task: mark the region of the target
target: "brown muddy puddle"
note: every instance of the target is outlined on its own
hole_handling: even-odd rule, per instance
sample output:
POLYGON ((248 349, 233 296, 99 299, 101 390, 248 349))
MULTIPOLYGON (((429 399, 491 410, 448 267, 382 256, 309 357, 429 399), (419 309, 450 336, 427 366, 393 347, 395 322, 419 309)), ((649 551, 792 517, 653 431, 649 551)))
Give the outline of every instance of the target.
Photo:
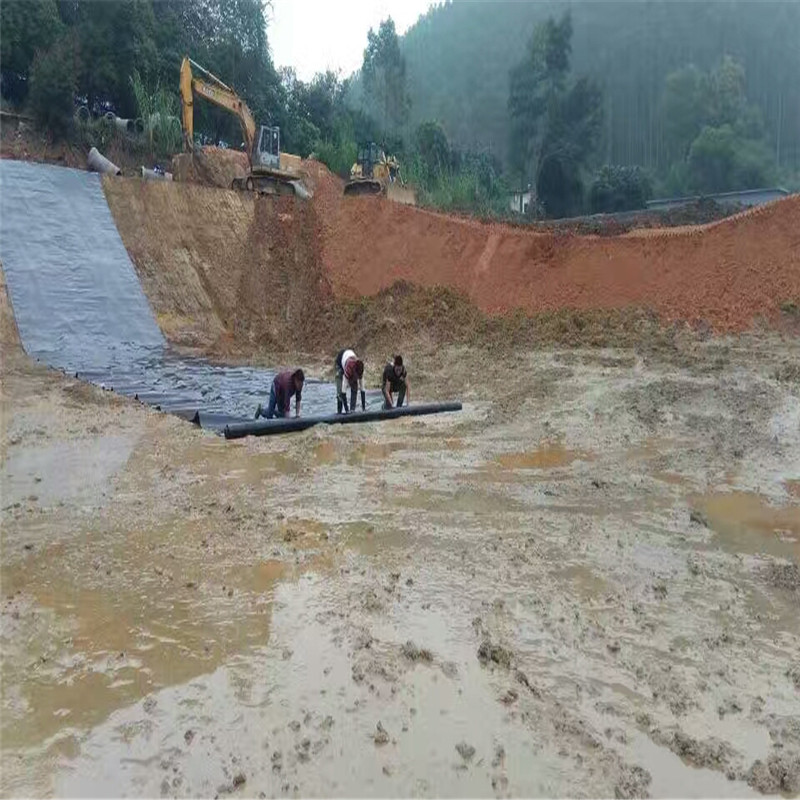
POLYGON ((546 470, 557 469, 569 466, 576 461, 585 461, 593 459, 593 455, 587 451, 573 450, 568 449, 558 442, 546 443, 535 450, 501 454, 493 463, 503 470, 515 470, 519 469, 530 470, 546 470))
MULTIPOLYGON (((126 531, 113 538, 85 532, 73 555, 71 543, 39 548, 21 562, 4 566, 2 573, 3 596, 24 598, 26 607, 11 624, 27 628, 21 650, 3 662, 3 684, 19 687, 13 706, 5 702, 1 730, 4 748, 36 747, 65 728, 92 728, 115 711, 165 687, 186 682, 214 670, 234 656, 265 645, 269 639, 273 592, 279 580, 293 580, 309 570, 328 572, 332 567, 331 557, 313 557, 297 565, 272 558, 252 558, 246 565, 215 550, 213 525, 201 520, 176 519, 170 524, 126 531), (62 566, 52 570, 54 561, 62 566)), ((318 545, 324 526, 311 520, 291 519, 279 525, 275 543, 318 545)))
POLYGON ((384 442, 368 441, 354 443, 350 440, 338 437, 321 441, 313 447, 312 458, 314 466, 326 466, 337 463, 343 463, 356 467, 390 461, 395 456, 406 452, 459 451, 466 447, 464 441, 456 438, 442 439, 427 439, 410 438, 405 440, 384 442))
POLYGON ((521 724, 519 715, 498 702, 506 681, 478 664, 470 638, 448 636, 449 624, 444 615, 428 615, 427 623, 415 616, 415 628, 422 644, 436 646, 433 663, 413 663, 401 655, 403 620, 387 620, 372 627, 374 639, 368 649, 354 649, 335 612, 346 600, 340 590, 310 574, 293 585, 276 588, 269 644, 188 682, 153 694, 147 700, 121 709, 72 745, 69 767, 40 776, 15 767, 14 789, 61 795, 157 795, 206 796, 232 793, 232 778, 241 772, 247 780, 236 794, 279 796, 481 796, 494 795, 493 784, 526 796, 548 796, 570 779, 571 763, 557 757, 554 746, 521 724), (353 664, 363 665, 369 677, 362 682, 353 680, 353 664), (467 760, 455 748, 462 741, 474 750, 467 760), (388 733, 385 744, 375 740, 378 724, 388 733), (452 659, 446 675, 441 666, 445 658, 452 659))
POLYGON ((561 480, 568 476, 568 469, 577 463, 595 460, 595 454, 589 451, 569 449, 559 442, 544 442, 541 446, 530 450, 501 453, 480 466, 474 474, 480 480, 492 483, 525 483, 561 480))
POLYGON ((800 561, 800 508, 797 504, 785 506, 772 506, 766 498, 753 492, 731 491, 696 495, 691 498, 692 507, 702 513, 715 536, 715 540, 722 548, 750 554, 766 553, 778 557, 800 561))

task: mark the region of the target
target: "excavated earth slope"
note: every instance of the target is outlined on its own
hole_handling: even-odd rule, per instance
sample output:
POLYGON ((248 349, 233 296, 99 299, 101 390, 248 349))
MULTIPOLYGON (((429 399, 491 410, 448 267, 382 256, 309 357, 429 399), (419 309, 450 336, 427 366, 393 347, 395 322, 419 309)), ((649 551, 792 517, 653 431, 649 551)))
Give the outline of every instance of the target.
POLYGON ((307 330, 335 298, 349 300, 376 294, 402 280, 418 287, 446 287, 466 296, 480 309, 491 314, 519 309, 532 314, 560 309, 593 310, 644 308, 655 311, 663 321, 705 322, 718 331, 744 330, 760 319, 776 319, 782 306, 800 299, 800 195, 714 223, 690 228, 636 231, 616 237, 561 235, 463 219, 394 203, 382 198, 343 198, 341 181, 316 162, 305 162, 305 180, 315 193, 310 204, 290 198, 260 198, 192 184, 145 183, 129 179, 106 180, 105 187, 112 212, 165 332, 181 341, 231 336, 237 341, 308 344, 307 330))

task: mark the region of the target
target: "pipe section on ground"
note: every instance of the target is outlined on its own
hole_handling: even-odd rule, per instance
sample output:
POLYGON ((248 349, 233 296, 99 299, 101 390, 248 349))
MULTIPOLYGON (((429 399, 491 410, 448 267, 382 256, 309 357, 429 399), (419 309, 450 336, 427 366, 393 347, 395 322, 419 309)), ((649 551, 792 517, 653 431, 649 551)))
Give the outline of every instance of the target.
POLYGON ((90 170, 105 174, 122 175, 121 169, 103 155, 94 147, 92 147, 87 158, 87 164, 90 170))
POLYGON ((462 410, 462 404, 456 402, 408 406, 386 410, 313 416, 288 419, 260 420, 225 425, 224 434, 226 439, 235 439, 251 435, 256 436, 274 435, 305 430, 318 424, 348 424, 388 420, 400 417, 425 415, 462 410))
POLYGON ((166 181, 173 181, 173 174, 169 172, 157 172, 154 170, 145 168, 143 165, 141 168, 141 176, 143 180, 166 181))

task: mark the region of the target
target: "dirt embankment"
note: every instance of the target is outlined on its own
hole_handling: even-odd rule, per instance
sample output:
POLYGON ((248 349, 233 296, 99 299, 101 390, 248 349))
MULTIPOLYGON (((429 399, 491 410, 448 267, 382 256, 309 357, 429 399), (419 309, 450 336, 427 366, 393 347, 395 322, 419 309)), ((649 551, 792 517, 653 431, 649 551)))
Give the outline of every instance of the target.
POLYGON ((313 336, 312 322, 329 300, 330 290, 314 253, 315 207, 292 198, 255 198, 247 194, 178 183, 152 183, 129 179, 105 180, 105 193, 124 242, 136 265, 142 284, 165 334, 175 343, 213 349, 220 353, 235 349, 298 347, 313 336))
POLYGON ((500 224, 486 224, 393 204, 381 198, 337 198, 335 179, 320 182, 313 202, 322 205, 326 234, 323 244, 323 261, 337 296, 371 295, 401 279, 422 286, 447 286, 465 294, 483 311, 493 313, 519 309, 532 313, 562 309, 616 309, 633 306, 652 309, 664 320, 705 321, 717 330, 741 330, 749 327, 757 317, 777 318, 782 304, 800 296, 800 195, 717 223, 691 228, 637 231, 616 238, 533 232, 500 224))
MULTIPOLYGON (((285 198, 264 198, 187 183, 149 184, 134 180, 106 180, 105 188, 114 217, 165 332, 174 341, 226 353, 329 347, 331 338, 388 342, 407 335, 435 339, 513 337, 518 343, 531 341, 608 344, 628 326, 638 334, 666 322, 702 323, 718 331, 746 330, 761 318, 776 322, 783 306, 800 298, 800 197, 795 196, 721 222, 696 228, 640 231, 612 238, 533 232, 499 224, 486 224, 404 206, 379 198, 343 198, 341 181, 316 162, 303 163, 303 181, 314 193, 311 203, 285 198)), ((229 176, 224 163, 202 180, 229 176)))

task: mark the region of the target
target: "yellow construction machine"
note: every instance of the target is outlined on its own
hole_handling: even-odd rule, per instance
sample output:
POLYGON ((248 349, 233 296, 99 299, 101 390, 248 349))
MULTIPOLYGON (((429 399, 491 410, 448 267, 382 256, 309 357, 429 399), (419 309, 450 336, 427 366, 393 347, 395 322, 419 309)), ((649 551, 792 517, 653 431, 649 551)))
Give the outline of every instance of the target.
POLYGON ((373 195, 384 194, 397 201, 414 204, 414 196, 412 191, 406 188, 400 172, 400 164, 394 156, 386 156, 385 152, 372 142, 359 149, 357 161, 351 167, 349 180, 344 186, 344 195, 373 195))
POLYGON ((307 197, 308 193, 300 182, 298 175, 280 169, 280 129, 275 126, 257 126, 250 109, 232 88, 188 57, 184 57, 180 68, 180 90, 182 106, 182 118, 185 150, 194 152, 193 125, 193 111, 194 97, 199 96, 235 115, 240 123, 250 163, 250 174, 243 178, 234 178, 231 189, 254 191, 262 194, 299 195, 307 197), (192 66, 202 74, 202 79, 193 75, 192 66))

